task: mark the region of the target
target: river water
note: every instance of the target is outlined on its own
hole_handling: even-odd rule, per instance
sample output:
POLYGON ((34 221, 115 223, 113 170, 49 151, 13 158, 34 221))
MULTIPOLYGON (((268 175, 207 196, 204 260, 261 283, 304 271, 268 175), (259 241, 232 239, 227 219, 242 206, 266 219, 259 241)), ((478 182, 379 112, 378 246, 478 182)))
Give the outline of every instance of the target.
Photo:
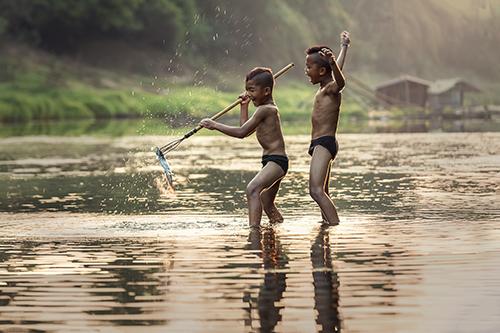
POLYGON ((0 331, 13 332, 467 332, 500 332, 500 133, 397 133, 393 134, 339 134, 340 152, 332 169, 331 192, 342 223, 330 228, 320 226, 321 214, 308 194, 308 136, 292 135, 286 137, 291 166, 278 194, 277 203, 285 218, 284 224, 271 226, 264 217, 261 229, 252 231, 247 227, 245 186, 260 167, 260 152, 254 138, 240 140, 217 136, 196 136, 187 140, 168 157, 174 171, 175 190, 167 187, 150 147, 168 142, 175 138, 158 136, 90 137, 25 136, 0 138, 0 331))

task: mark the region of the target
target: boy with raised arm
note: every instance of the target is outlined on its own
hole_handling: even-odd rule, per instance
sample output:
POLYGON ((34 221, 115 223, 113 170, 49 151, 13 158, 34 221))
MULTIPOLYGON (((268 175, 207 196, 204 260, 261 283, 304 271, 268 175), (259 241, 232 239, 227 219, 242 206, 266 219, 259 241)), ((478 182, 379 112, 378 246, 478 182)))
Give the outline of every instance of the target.
POLYGON ((348 32, 344 31, 341 35, 341 49, 337 62, 331 49, 326 46, 315 46, 306 50, 306 66, 305 71, 312 84, 321 84, 314 98, 312 117, 312 138, 308 153, 312 156, 310 166, 309 189, 310 195, 320 207, 322 212, 323 222, 332 225, 338 224, 339 220, 335 206, 329 196, 328 188, 331 164, 337 154, 339 147, 336 137, 341 101, 341 92, 346 83, 342 70, 346 54, 350 41, 348 32))
POLYGON ((248 73, 246 77, 246 93, 241 95, 240 127, 228 126, 207 118, 201 121, 200 125, 211 130, 215 129, 227 135, 238 138, 244 138, 255 132, 258 140, 263 149, 262 163, 263 167, 247 186, 246 191, 249 213, 249 222, 251 227, 260 226, 263 208, 271 223, 282 222, 283 218, 274 202, 281 180, 288 171, 288 158, 285 151, 285 146, 281 126, 279 112, 272 95, 274 83, 273 73, 269 68, 257 67, 248 73), (252 117, 248 117, 248 105, 250 101, 257 107, 252 117))

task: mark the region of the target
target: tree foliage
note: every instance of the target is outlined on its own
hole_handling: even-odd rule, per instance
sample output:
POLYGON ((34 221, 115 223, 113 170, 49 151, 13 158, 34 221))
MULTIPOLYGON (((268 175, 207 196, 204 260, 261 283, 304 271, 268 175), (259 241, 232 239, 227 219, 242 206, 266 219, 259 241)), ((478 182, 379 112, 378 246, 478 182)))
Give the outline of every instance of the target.
POLYGON ((134 38, 146 43, 152 43, 156 45, 166 45, 171 48, 175 47, 175 42, 179 40, 189 25, 189 18, 194 15, 195 5, 194 1, 186 0, 87 0, 83 1, 75 0, 0 0, 0 12, 4 20, 7 20, 6 27, 7 33, 13 37, 53 51, 62 52, 69 52, 77 48, 80 42, 97 38, 134 38))
POLYGON ((184 64, 205 64, 219 69, 237 65, 248 67, 254 65, 280 66, 290 61, 302 64, 304 49, 313 44, 327 44, 337 49, 339 33, 345 29, 351 30, 356 51, 350 54, 350 67, 362 70, 368 67, 372 71, 392 75, 404 72, 424 76, 435 73, 437 67, 441 73, 449 74, 467 68, 480 75, 496 77, 499 73, 496 59, 500 42, 500 6, 496 0, 316 0, 252 0, 0 0, 0 34, 58 53, 72 53, 86 42, 96 40, 118 40, 128 42, 135 47, 156 48, 172 58, 186 56, 184 64))

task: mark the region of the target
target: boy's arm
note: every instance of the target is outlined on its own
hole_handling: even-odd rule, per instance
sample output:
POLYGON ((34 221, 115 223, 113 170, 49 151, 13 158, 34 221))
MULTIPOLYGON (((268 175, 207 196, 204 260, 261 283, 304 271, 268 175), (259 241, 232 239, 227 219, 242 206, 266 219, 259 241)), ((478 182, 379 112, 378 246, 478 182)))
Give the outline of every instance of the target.
POLYGON ((328 59, 329 62, 332 69, 333 75, 334 80, 327 85, 326 89, 326 93, 333 94, 338 94, 342 90, 345 85, 345 79, 343 74, 338 65, 332 52, 328 49, 325 48, 320 51, 320 55, 328 59))
POLYGON ((350 37, 348 32, 347 31, 343 31, 341 35, 341 49, 339 53, 337 62, 340 69, 343 70, 344 62, 345 64, 345 59, 349 45, 350 45, 350 37))
POLYGON ((244 138, 253 133, 259 124, 264 120, 265 116, 265 110, 261 108, 262 109, 257 109, 253 116, 240 127, 229 126, 219 123, 208 118, 201 121, 200 125, 210 130, 214 129, 220 132, 233 137, 240 138, 244 138))
POLYGON ((250 100, 249 96, 245 92, 238 97, 242 99, 242 101, 240 104, 240 127, 244 125, 243 124, 247 122, 249 118, 248 115, 248 107, 250 100))

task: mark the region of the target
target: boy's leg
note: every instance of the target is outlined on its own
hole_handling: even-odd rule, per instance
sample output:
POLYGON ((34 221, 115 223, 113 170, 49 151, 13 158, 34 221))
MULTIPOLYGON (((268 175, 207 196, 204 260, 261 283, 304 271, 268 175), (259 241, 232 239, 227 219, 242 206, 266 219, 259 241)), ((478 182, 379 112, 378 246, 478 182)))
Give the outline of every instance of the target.
POLYGON ((247 186, 246 193, 248 202, 249 212, 249 222, 251 226, 255 226, 260 224, 262 213, 262 207, 261 200, 260 196, 262 191, 270 187, 284 176, 284 171, 275 163, 270 162, 253 178, 247 186))
MULTIPOLYGON (((328 165, 328 168, 326 177, 324 185, 324 189, 325 193, 329 196, 329 182, 331 170, 331 166, 333 161, 330 161, 328 165)), ((327 220, 325 215, 322 210, 321 212, 323 220, 323 221, 327 221, 327 220)))
POLYGON ((329 224, 338 224, 339 220, 336 209, 332 201, 325 191, 325 182, 329 168, 332 156, 328 150, 319 145, 314 148, 314 150, 311 161, 310 170, 309 187, 310 195, 319 205, 326 220, 329 224))
POLYGON ((281 179, 276 182, 269 188, 263 191, 260 197, 263 208, 271 223, 279 223, 283 222, 283 218, 281 214, 277 208, 274 202, 277 193, 281 182, 281 179))

